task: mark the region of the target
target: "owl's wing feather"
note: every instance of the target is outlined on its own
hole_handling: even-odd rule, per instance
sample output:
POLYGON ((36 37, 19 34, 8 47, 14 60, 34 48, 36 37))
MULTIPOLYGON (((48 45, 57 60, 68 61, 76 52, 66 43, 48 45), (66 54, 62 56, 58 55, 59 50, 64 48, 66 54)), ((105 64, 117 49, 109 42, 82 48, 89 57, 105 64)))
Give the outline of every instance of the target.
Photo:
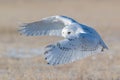
POLYGON ((63 28, 67 25, 69 25, 73 22, 75 21, 71 18, 70 18, 63 16, 50 16, 52 17, 43 18, 42 20, 30 23, 26 24, 24 24, 20 27, 23 28, 19 30, 21 34, 23 34, 29 36, 41 36, 46 35, 57 36, 61 36, 61 32, 63 28))
POLYGON ((47 59, 48 64, 54 65, 63 64, 69 63, 75 61, 79 59, 82 59, 88 56, 99 53, 100 51, 101 53, 102 48, 103 47, 99 45, 99 39, 96 39, 93 35, 87 34, 78 34, 76 38, 75 37, 70 39, 65 39, 55 44, 49 45, 46 47, 46 51, 44 52, 45 56, 46 61, 47 59))

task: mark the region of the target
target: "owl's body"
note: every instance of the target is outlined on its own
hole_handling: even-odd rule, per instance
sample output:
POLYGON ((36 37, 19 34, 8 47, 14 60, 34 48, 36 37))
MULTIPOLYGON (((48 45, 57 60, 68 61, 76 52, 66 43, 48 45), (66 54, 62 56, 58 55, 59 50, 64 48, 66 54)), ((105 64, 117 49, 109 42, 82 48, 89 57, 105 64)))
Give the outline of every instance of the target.
POLYGON ((104 42, 98 33, 92 28, 85 25, 79 23, 71 18, 64 16, 50 16, 52 17, 45 18, 40 21, 35 22, 26 24, 22 26, 24 28, 20 30, 20 33, 30 36, 36 36, 40 35, 41 36, 45 35, 56 36, 60 36, 65 38, 64 40, 60 41, 55 44, 48 45, 45 49, 44 55, 45 53, 45 58, 49 64, 54 65, 60 64, 64 64, 72 62, 77 60, 80 59, 84 58, 90 55, 99 53, 105 49, 108 49, 104 42))

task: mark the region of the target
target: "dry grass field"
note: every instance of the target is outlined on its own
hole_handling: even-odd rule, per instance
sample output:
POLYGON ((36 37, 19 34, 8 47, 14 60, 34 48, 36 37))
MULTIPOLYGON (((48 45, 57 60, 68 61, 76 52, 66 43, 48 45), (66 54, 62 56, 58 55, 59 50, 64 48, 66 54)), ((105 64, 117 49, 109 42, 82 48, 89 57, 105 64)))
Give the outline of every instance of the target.
POLYGON ((120 80, 120 1, 118 0, 0 0, 0 80, 120 80), (39 20, 44 17, 51 16, 53 15, 64 15, 69 16, 75 19, 81 23, 94 27, 100 34, 108 46, 110 50, 107 50, 103 53, 93 56, 88 57, 82 60, 77 61, 73 63, 64 65, 54 66, 47 65, 42 54, 41 55, 42 51, 41 48, 47 45, 55 42, 62 39, 63 38, 55 37, 30 37, 22 36, 16 31, 20 28, 18 27, 21 23, 25 23, 39 20), (16 57, 17 54, 22 54, 22 58, 20 57, 16 57), (24 57, 24 55, 26 56, 28 57, 24 57))

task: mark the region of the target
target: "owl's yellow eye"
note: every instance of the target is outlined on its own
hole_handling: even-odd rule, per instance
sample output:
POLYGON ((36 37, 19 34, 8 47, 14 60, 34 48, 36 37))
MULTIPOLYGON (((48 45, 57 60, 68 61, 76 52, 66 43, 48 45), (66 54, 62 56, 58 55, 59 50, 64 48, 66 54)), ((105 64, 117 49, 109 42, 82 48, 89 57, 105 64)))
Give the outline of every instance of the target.
POLYGON ((71 32, 68 32, 69 35, 71 32))

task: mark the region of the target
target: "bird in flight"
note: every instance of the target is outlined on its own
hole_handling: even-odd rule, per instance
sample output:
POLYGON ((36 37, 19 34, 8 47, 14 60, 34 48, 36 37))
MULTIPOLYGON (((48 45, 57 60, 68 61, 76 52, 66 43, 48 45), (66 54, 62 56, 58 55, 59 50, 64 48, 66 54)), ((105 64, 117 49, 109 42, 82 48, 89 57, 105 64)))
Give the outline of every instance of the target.
POLYGON ((20 27, 22 27, 19 31, 20 33, 25 35, 28 36, 57 36, 64 37, 64 40, 62 40, 53 44, 46 46, 45 49, 44 53, 45 59, 48 63, 48 64, 53 65, 64 64, 73 62, 77 60, 79 60, 91 55, 97 54, 104 51, 104 49, 108 49, 108 48, 98 33, 92 28, 86 25, 82 24, 71 18, 66 16, 62 16, 56 15, 58 16, 52 16, 45 18, 44 18, 39 21, 34 22, 25 24, 20 27))

